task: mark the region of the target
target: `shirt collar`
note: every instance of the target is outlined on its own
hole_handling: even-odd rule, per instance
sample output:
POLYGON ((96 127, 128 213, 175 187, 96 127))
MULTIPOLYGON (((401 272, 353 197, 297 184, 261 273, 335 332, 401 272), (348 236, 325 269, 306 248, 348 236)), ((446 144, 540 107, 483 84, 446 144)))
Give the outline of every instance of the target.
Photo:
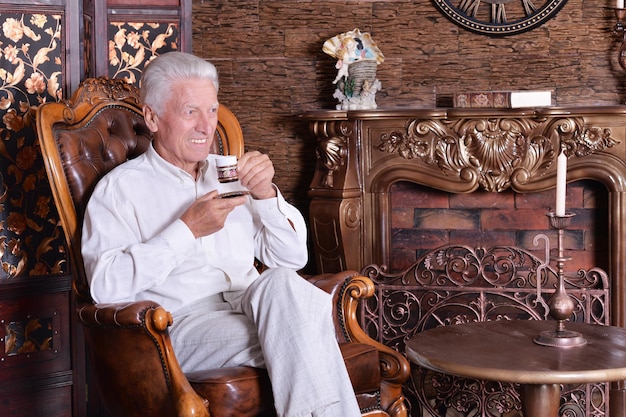
MULTIPOLYGON (((178 179, 191 179, 195 181, 188 172, 174 165, 162 158, 154 148, 152 142, 146 153, 147 158, 152 166, 166 175, 178 179)), ((210 155, 207 159, 199 163, 200 167, 199 171, 201 178, 205 176, 211 161, 214 161, 216 155, 210 155)))

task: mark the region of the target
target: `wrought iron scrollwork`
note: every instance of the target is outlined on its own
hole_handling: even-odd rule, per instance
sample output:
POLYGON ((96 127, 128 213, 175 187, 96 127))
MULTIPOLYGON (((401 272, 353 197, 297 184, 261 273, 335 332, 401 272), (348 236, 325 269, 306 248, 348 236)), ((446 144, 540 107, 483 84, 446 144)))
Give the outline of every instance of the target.
MULTIPOLYGON (((530 251, 515 247, 472 248, 462 245, 446 245, 424 255, 408 269, 400 272, 390 272, 385 266, 371 265, 360 271, 376 283, 376 292, 363 306, 362 321, 367 332, 382 343, 404 352, 405 341, 418 332, 437 326, 476 321, 527 319, 549 320, 549 311, 544 304, 538 302, 537 281, 545 293, 554 293, 557 280, 557 271, 530 251)), ((458 415, 491 417, 516 416, 521 407, 518 385, 453 377, 416 367, 404 393, 413 409, 412 415, 419 415, 424 410, 433 415, 446 415, 446 410, 454 410, 458 415)), ((609 282, 605 272, 595 268, 587 271, 583 270, 565 280, 569 295, 573 298, 576 306, 571 320, 605 325, 609 324, 609 282)), ((608 384, 586 384, 573 386, 565 386, 562 395, 560 415, 571 417, 603 416, 607 405, 608 384)))

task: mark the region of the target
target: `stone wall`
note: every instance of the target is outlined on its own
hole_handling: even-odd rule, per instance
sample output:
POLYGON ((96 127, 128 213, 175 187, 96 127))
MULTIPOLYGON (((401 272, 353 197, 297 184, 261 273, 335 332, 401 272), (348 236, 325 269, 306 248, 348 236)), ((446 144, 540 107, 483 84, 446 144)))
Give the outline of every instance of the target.
POLYGON ((325 40, 340 33, 357 28, 370 33, 387 59, 378 68, 378 77, 383 86, 376 99, 380 108, 403 106, 432 107, 436 105, 436 96, 446 96, 458 91, 517 89, 551 89, 555 105, 610 105, 624 102, 626 73, 617 62, 620 40, 611 33, 615 23, 613 3, 570 0, 555 17, 537 29, 514 36, 494 38, 469 32, 451 23, 427 0, 337 1, 193 0, 193 52, 216 63, 221 75, 220 97, 238 116, 242 124, 248 148, 268 153, 276 165, 276 182, 288 198, 307 213, 308 202, 307 191, 315 164, 314 141, 306 123, 298 119, 298 114, 311 110, 335 108, 336 101, 333 97, 334 60, 321 51, 325 40))
POLYGON ((611 32, 615 21, 609 0, 589 2, 570 0, 556 17, 537 29, 515 36, 495 38, 468 32, 451 23, 428 1, 337 1, 193 0, 193 52, 217 64, 221 77, 221 99, 235 111, 242 123, 248 147, 268 152, 277 165, 276 181, 290 198, 305 208, 308 203, 306 195, 315 157, 313 143, 305 124, 298 120, 298 114, 307 110, 332 109, 336 103, 331 82, 336 73, 334 60, 321 51, 323 42, 334 35, 356 28, 369 32, 387 59, 377 69, 382 88, 377 97, 379 107, 413 106, 434 107, 436 95, 448 95, 457 91, 497 89, 552 89, 556 105, 614 104, 623 102, 626 95, 624 84, 625 73, 617 63, 618 40, 611 32))

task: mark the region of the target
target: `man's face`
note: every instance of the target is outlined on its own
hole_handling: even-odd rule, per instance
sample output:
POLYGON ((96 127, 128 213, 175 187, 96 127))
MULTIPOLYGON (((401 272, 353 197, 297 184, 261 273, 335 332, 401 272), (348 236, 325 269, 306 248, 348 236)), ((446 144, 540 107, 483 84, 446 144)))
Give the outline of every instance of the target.
POLYGON ((162 114, 158 115, 150 108, 145 107, 144 112, 147 124, 154 135, 154 146, 159 155, 172 164, 188 172, 195 177, 198 163, 206 158, 210 151, 217 123, 218 102, 216 89, 211 81, 198 79, 189 79, 175 82, 171 87, 171 94, 163 109, 162 114))

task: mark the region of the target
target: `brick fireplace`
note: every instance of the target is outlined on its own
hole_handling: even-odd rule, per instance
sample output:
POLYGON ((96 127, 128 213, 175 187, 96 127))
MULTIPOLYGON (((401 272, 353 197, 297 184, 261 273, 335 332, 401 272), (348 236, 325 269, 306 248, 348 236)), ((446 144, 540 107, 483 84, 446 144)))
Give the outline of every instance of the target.
POLYGON ((313 247, 319 272, 331 272, 344 269, 360 270, 371 263, 401 268, 419 255, 419 251, 443 241, 502 242, 514 241, 527 249, 536 233, 543 231, 552 237, 545 214, 554 206, 556 177, 556 150, 564 149, 568 156, 567 208, 577 213, 566 233, 566 244, 574 253, 573 262, 604 267, 611 278, 612 324, 622 326, 626 324, 626 160, 626 108, 620 105, 575 108, 509 109, 404 109, 372 111, 317 111, 303 115, 317 141, 317 167, 309 192, 313 247), (408 192, 415 187, 424 187, 421 192, 408 192), (463 227, 444 227, 455 222, 463 227), (463 204, 470 208, 465 211, 458 210, 463 204), (479 235, 469 227, 479 227, 479 235), (411 208, 412 201, 423 202, 411 208))
MULTIPOLYGON (((478 191, 468 194, 454 194, 402 180, 391 185, 391 249, 389 267, 392 271, 403 271, 425 253, 439 246, 454 244, 488 248, 499 245, 522 247, 543 257, 542 248, 532 241, 541 232, 549 237, 553 249, 556 244, 556 231, 550 229, 546 213, 554 209, 555 201, 554 189, 540 192, 528 193, 516 193, 510 190, 498 193, 494 192, 478 191)), ((608 190, 601 183, 589 180, 581 180, 568 184, 566 206, 568 211, 575 213, 570 226, 563 236, 567 255, 572 258, 566 265, 568 271, 574 272, 580 268, 587 269, 594 267, 609 270, 608 190)))
MULTIPOLYGON (((389 271, 402 271, 418 260, 429 264, 440 256, 424 259, 423 254, 449 244, 488 248, 497 245, 524 248, 543 261, 547 258, 542 248, 534 248, 534 239, 539 234, 548 235, 552 249, 556 246, 556 231, 550 229, 546 213, 555 209, 556 157, 562 148, 568 157, 566 210, 576 213, 564 235, 564 248, 571 259, 566 264, 566 272, 575 274, 578 268, 600 267, 608 273, 608 296, 601 315, 608 325, 624 326, 626 320, 626 107, 608 107, 521 109, 395 109, 375 111, 318 111, 303 115, 317 141, 317 167, 309 190, 311 234, 318 272, 330 272, 353 269, 383 280, 375 280, 382 288, 389 271)), ((403 341, 421 327, 407 325, 413 318, 412 292, 401 287, 412 280, 398 278, 386 289, 377 289, 375 305, 369 304, 364 320, 369 333, 399 349, 403 349, 403 341), (391 293, 409 297, 404 301, 391 300, 391 293), (392 330, 390 320, 404 320, 392 330)), ((610 387, 610 416, 626 414, 626 388, 622 382, 610 387)), ((595 387, 583 395, 592 402, 595 387)), ((468 317, 481 314, 472 307, 468 317)))

